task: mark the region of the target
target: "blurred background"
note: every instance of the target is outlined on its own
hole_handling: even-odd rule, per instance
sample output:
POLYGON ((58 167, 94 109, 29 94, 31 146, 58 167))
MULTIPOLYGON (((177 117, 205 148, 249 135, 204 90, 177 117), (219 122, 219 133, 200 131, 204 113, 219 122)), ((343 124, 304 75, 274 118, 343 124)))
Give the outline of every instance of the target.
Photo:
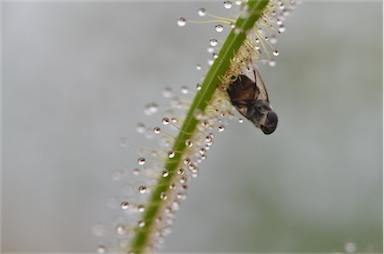
MULTIPOLYGON (((160 101, 163 88, 168 86, 177 91, 184 85, 194 88, 202 76, 194 67, 198 63, 207 68, 209 38, 225 38, 228 29, 221 34, 215 33, 213 24, 176 26, 178 16, 198 20, 197 9, 204 6, 210 13, 228 16, 232 11, 224 9, 221 1, 215 2, 158 2, 2 3, 3 34, 2 43, 3 68, 2 73, 2 252, 41 252, 45 251, 94 252, 100 239, 92 235, 91 228, 95 223, 112 221, 113 212, 107 208, 107 200, 120 192, 118 184, 111 180, 111 172, 119 167, 135 165, 137 154, 134 149, 119 147, 119 139, 124 136, 140 140, 135 131, 136 123, 154 121, 143 114, 143 107, 147 102, 160 101)), ((271 102, 279 117, 279 126, 275 133, 267 137, 249 122, 238 124, 235 120, 217 138, 206 160, 200 167, 200 177, 190 182, 188 196, 178 215, 164 252, 382 252, 382 179, 382 55, 382 1, 377 1, 318 1, 302 3, 285 22, 286 30, 278 39, 276 47, 280 52, 276 66, 258 65, 268 89, 271 102)))

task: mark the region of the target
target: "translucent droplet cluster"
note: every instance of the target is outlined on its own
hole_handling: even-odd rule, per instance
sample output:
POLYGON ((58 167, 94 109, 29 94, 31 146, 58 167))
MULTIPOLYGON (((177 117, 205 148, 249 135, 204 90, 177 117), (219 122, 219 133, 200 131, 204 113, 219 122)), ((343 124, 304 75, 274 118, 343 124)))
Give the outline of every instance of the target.
MULTIPOLYGON (((246 68, 250 62, 257 63, 268 63, 271 67, 276 64, 275 58, 281 53, 274 47, 277 41, 277 36, 286 30, 283 22, 296 5, 295 0, 271 0, 267 6, 261 17, 252 31, 242 31, 236 24, 236 18, 223 18, 211 14, 204 8, 197 9, 197 16, 214 24, 214 36, 232 31, 236 33, 247 33, 247 39, 231 61, 231 65, 225 75, 220 78, 220 83, 204 112, 197 110, 192 114, 198 122, 197 127, 193 133, 183 140, 177 140, 183 149, 175 149, 175 142, 183 125, 187 112, 191 106, 194 95, 200 93, 202 88, 200 82, 191 89, 184 85, 175 91, 172 87, 167 87, 161 92, 167 103, 150 102, 144 106, 144 114, 158 119, 157 125, 153 126, 140 122, 135 126, 137 134, 149 140, 152 145, 148 147, 135 146, 139 154, 130 166, 125 166, 112 172, 112 179, 121 185, 121 194, 108 200, 108 207, 117 211, 121 215, 108 225, 97 225, 93 229, 95 235, 102 236, 109 235, 112 240, 103 242, 97 248, 97 253, 105 253, 109 250, 121 250, 126 253, 131 253, 130 244, 136 233, 148 228, 152 229, 145 252, 151 253, 160 249, 164 244, 164 240, 171 231, 176 214, 182 202, 187 196, 188 186, 193 178, 198 177, 200 164, 206 159, 217 135, 222 135, 229 121, 235 119, 242 124, 243 119, 235 117, 232 112, 233 108, 226 91, 228 87, 246 68), (144 215, 154 206, 159 206, 153 221, 148 221, 144 215), (164 188, 159 190, 159 183, 165 183, 164 188), (171 164, 175 167, 166 166, 171 164)), ((245 0, 223 1, 223 6, 230 13, 245 18, 248 14, 245 0)), ((212 37, 207 39, 209 58, 207 62, 209 68, 220 57, 219 52, 222 40, 212 37)), ((177 20, 177 26, 183 27, 190 23, 196 23, 180 16, 177 20)), ((128 137, 122 137, 119 144, 124 148, 132 145, 128 137)), ((204 75, 205 69, 201 64, 197 64, 196 69, 204 75)))

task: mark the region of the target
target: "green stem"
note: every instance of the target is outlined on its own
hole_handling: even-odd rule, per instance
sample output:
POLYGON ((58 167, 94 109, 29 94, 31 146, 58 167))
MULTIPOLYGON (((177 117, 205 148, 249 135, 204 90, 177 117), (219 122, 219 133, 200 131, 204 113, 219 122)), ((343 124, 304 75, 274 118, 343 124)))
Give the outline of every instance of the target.
POLYGON ((155 220, 162 206, 160 195, 168 190, 170 183, 174 180, 174 176, 183 154, 186 148, 185 144, 185 140, 190 139, 194 132, 199 121, 195 117, 195 112, 203 112, 220 82, 219 77, 223 77, 230 65, 230 60, 234 57, 238 50, 246 39, 246 33, 253 27, 263 11, 269 0, 248 0, 248 15, 244 15, 246 18, 239 17, 236 22, 236 28, 231 31, 224 43, 216 59, 207 74, 202 84, 201 90, 197 94, 188 112, 179 134, 174 143, 173 151, 178 151, 173 158, 166 160, 165 168, 169 173, 170 177, 160 178, 158 184, 152 193, 149 203, 151 204, 146 210, 143 216, 145 226, 137 231, 132 243, 131 250, 135 253, 144 253, 147 242, 151 235, 155 220))

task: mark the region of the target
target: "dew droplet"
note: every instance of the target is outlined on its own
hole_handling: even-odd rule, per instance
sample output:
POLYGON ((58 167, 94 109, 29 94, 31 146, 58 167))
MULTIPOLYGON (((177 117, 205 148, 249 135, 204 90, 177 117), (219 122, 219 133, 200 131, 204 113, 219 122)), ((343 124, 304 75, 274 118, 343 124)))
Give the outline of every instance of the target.
POLYGON ((217 59, 218 58, 218 54, 216 53, 212 53, 212 55, 213 59, 217 59))
POLYGON ((119 223, 116 227, 116 232, 118 235, 122 235, 126 234, 126 229, 124 225, 120 224, 119 223))
POLYGON ((186 183, 187 182, 187 178, 184 176, 183 175, 180 179, 180 183, 186 183))
POLYGON ((164 88, 163 92, 163 96, 166 98, 168 98, 172 97, 173 93, 171 88, 169 87, 165 87, 167 88, 164 88))
POLYGON ((181 27, 185 26, 186 24, 186 19, 183 17, 179 17, 177 20, 177 25, 181 27))
POLYGON ((202 155, 203 155, 207 152, 206 151, 204 148, 200 148, 202 149, 199 149, 199 153, 202 155))
POLYGON ((201 16, 205 16, 206 15, 206 11, 205 8, 199 8, 197 11, 198 15, 201 16))
POLYGON ((173 183, 169 185, 169 189, 172 190, 174 190, 176 187, 177 186, 173 183))
POLYGON ((216 32, 222 32, 224 29, 223 25, 219 24, 218 23, 215 27, 216 32))
POLYGON ((284 25, 280 25, 278 29, 278 32, 281 33, 285 32, 285 30, 286 30, 284 25))
POLYGON ((175 118, 171 118, 171 122, 175 124, 177 123, 177 119, 175 118))
POLYGON ((168 152, 168 158, 174 158, 175 156, 175 151, 171 151, 173 150, 169 151, 168 152))
POLYGON ((141 228, 143 228, 145 226, 145 222, 141 220, 138 222, 138 226, 141 228))
POLYGON ((224 1, 223 5, 224 3, 224 8, 229 9, 232 7, 232 2, 230 1, 224 1))
POLYGON ((268 62, 269 66, 273 67, 276 66, 276 61, 275 60, 271 60, 268 62))
POLYGON ((138 189, 139 193, 143 194, 147 193, 147 187, 143 185, 141 187, 140 185, 138 189))
POLYGON ((184 169, 182 168, 180 168, 177 170, 177 174, 182 175, 184 174, 184 169))
POLYGON ((142 157, 140 157, 140 159, 139 157, 137 161, 139 165, 144 165, 146 161, 146 159, 142 157))
POLYGON ((193 142, 189 139, 188 138, 185 142, 185 145, 188 147, 192 147, 193 146, 193 142))
POLYGON ((236 26, 234 22, 230 22, 230 24, 229 24, 231 29, 234 29, 236 26))
POLYGON ((205 138, 205 142, 208 143, 212 142, 212 137, 209 135, 208 134, 205 138))
POLYGON ((161 175, 163 176, 161 177, 165 177, 164 178, 169 176, 169 171, 167 170, 163 170, 161 175))
POLYGON ((140 169, 139 168, 135 168, 134 170, 133 168, 133 174, 135 175, 139 175, 140 173, 140 169))
POLYGON ((188 91, 188 87, 184 86, 182 86, 181 89, 182 94, 188 94, 189 90, 188 91))
POLYGON ((167 196, 165 192, 162 192, 160 195, 160 199, 165 200, 167 199, 167 196))
POLYGON ((207 50, 208 53, 212 53, 216 50, 212 47, 208 47, 207 50))
POLYGON ((121 202, 121 206, 120 204, 121 209, 125 210, 129 208, 129 202, 125 201, 121 202))
POLYGON ((214 59, 208 59, 207 62, 210 67, 214 62, 214 59))
POLYGON ((165 117, 162 119, 162 124, 164 125, 168 125, 170 121, 169 118, 165 117))
POLYGON ((276 36, 275 35, 271 35, 273 36, 270 36, 270 40, 269 40, 271 44, 276 44, 277 42, 278 41, 276 36))
POLYGON ((218 128, 219 133, 220 132, 223 132, 225 128, 224 125, 220 125, 218 128))
POLYGON ((200 71, 202 68, 200 64, 196 64, 196 70, 200 71))
POLYGON ((345 242, 344 249, 347 253, 351 253, 355 252, 357 248, 355 243, 353 242, 347 242, 346 244, 345 242))
POLYGON ((151 115, 157 112, 158 110, 158 104, 156 103, 153 103, 146 105, 145 110, 145 114, 150 115, 151 115))
POLYGON ((241 118, 239 118, 238 121, 239 123, 243 123, 245 121, 241 118))
POLYGON ((213 47, 217 46, 218 42, 216 39, 213 38, 209 40, 210 45, 213 47))
POLYGON ((154 134, 160 134, 161 130, 159 127, 155 127, 153 130, 154 134))
POLYGON ((142 204, 138 205, 137 208, 138 212, 142 212, 141 213, 145 211, 145 206, 142 204))
POLYGON ((192 161, 188 158, 187 158, 183 160, 183 162, 185 165, 189 165, 191 162, 192 161))
POLYGON ((235 0, 235 4, 239 6, 240 5, 242 4, 242 0, 235 0))
POLYGON ((145 124, 140 122, 138 123, 137 123, 136 127, 136 131, 139 133, 144 133, 146 129, 145 126, 145 124))
POLYGON ((273 53, 274 56, 278 56, 279 55, 279 51, 278 50, 274 50, 273 53))
POLYGON ((202 87, 201 84, 197 84, 196 87, 196 88, 198 91, 201 90, 202 87))
POLYGON ((106 247, 102 245, 99 245, 97 248, 97 253, 103 254, 101 253, 106 253, 106 247))

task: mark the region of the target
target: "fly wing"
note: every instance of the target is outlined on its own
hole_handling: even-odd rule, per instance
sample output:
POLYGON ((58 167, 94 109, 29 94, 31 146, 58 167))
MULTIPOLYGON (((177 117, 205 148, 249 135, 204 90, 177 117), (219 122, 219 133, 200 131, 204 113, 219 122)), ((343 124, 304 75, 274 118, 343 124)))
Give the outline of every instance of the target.
POLYGON ((269 102, 269 98, 268 95, 267 90, 263 81, 260 75, 260 74, 256 68, 254 68, 255 82, 257 87, 259 91, 259 93, 255 93, 254 101, 255 100, 261 100, 267 102, 269 102))
POLYGON ((248 105, 248 104, 253 102, 255 97, 258 97, 259 93, 259 90, 256 85, 250 78, 245 75, 240 75, 236 81, 230 85, 229 89, 227 91, 230 97, 231 101, 234 106, 244 105, 248 105))

